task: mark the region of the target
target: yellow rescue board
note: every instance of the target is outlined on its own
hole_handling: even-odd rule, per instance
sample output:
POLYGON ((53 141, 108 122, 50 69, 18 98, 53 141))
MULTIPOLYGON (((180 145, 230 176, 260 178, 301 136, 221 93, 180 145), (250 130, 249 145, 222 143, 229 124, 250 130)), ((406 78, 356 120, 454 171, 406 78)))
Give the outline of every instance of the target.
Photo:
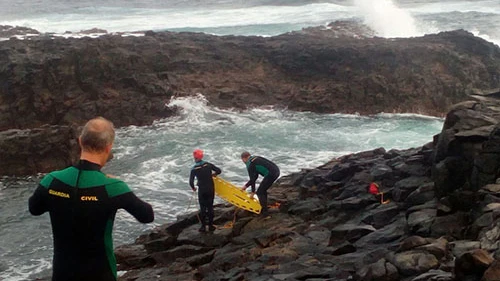
POLYGON ((245 191, 229 182, 228 182, 217 176, 213 178, 215 190, 216 195, 218 196, 239 208, 258 214, 261 212, 261 207, 259 201, 253 198, 245 191))

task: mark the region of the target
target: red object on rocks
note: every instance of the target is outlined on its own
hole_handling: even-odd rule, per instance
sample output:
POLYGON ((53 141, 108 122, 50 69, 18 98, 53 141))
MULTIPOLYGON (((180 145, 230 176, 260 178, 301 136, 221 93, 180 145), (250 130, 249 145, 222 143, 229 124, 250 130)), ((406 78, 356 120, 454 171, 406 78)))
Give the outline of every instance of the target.
POLYGON ((371 194, 376 195, 380 193, 379 191, 379 187, 378 184, 374 183, 371 183, 369 187, 369 191, 371 194))

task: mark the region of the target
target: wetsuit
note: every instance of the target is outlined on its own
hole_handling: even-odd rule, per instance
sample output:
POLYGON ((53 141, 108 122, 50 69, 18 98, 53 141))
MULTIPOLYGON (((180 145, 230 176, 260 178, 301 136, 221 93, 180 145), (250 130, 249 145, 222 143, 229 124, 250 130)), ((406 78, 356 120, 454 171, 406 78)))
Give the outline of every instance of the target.
POLYGON ((142 223, 148 223, 154 221, 154 215, 152 207, 138 198, 122 180, 110 178, 100 171, 100 165, 81 159, 78 165, 50 173, 43 178, 35 192, 29 199, 29 210, 34 216, 49 212, 52 226, 54 249, 52 281, 107 280, 116 280, 117 276, 116 262, 112 240, 112 230, 116 212, 122 207, 142 223))
POLYGON ((280 171, 277 165, 271 161, 263 157, 257 156, 250 156, 246 162, 248 172, 250 179, 245 185, 245 187, 251 186, 253 192, 255 192, 255 183, 259 175, 261 175, 264 177, 259 186, 256 193, 259 199, 260 204, 262 208, 261 210, 261 214, 266 215, 268 210, 267 201, 267 191, 269 188, 280 175, 280 171))
POLYGON ((217 175, 221 173, 221 169, 210 163, 202 160, 195 164, 191 170, 190 176, 189 183, 192 189, 195 189, 194 182, 195 176, 197 180, 198 190, 198 197, 200 208, 200 219, 203 228, 208 222, 208 226, 213 226, 213 211, 214 189, 214 185, 212 177, 212 170, 217 175))

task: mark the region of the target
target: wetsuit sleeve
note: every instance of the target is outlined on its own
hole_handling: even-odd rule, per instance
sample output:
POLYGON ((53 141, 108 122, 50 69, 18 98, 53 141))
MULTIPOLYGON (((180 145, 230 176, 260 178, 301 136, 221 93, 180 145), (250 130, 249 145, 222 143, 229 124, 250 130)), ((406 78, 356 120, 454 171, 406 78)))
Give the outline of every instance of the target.
POLYGON ((136 196, 124 182, 116 180, 106 186, 106 190, 108 194, 116 204, 115 207, 117 209, 123 208, 124 209, 133 216, 141 223, 151 223, 154 219, 154 213, 151 205, 143 201, 136 196))
POLYGON ((258 177, 258 172, 257 174, 256 166, 252 163, 251 163, 248 168, 248 173, 250 178, 248 182, 245 185, 246 187, 251 186, 252 193, 253 192, 255 192, 255 183, 258 177))
POLYGON ((195 187, 194 185, 195 173, 193 168, 190 173, 189 184, 192 189, 196 188, 195 187))
POLYGON ((41 215, 47 211, 48 211, 48 205, 47 207, 48 197, 48 189, 41 185, 39 185, 32 196, 29 199, 29 210, 31 214, 36 216, 41 215))
POLYGON ((154 218, 154 213, 151 205, 139 199, 133 192, 130 192, 120 195, 118 199, 121 201, 121 207, 136 218, 139 222, 144 223, 148 223, 153 222, 154 218))
POLYGON ((216 166, 212 164, 211 165, 212 172, 213 170, 215 173, 215 175, 217 175, 221 174, 222 170, 221 172, 221 169, 216 166))

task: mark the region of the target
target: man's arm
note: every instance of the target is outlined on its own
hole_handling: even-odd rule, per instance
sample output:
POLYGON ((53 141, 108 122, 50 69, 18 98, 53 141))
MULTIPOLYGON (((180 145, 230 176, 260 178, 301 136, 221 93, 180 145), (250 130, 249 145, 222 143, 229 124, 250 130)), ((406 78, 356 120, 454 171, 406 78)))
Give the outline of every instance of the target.
POLYGON ((221 172, 221 169, 216 166, 212 164, 211 165, 212 172, 213 171, 216 173, 213 175, 217 175, 221 174, 222 170, 221 172))
POLYGON ((248 173, 250 178, 248 182, 245 185, 245 187, 251 186, 252 193, 253 192, 255 192, 255 183, 258 177, 258 174, 255 165, 252 163, 251 163, 248 168, 248 173))
POLYGON ((148 223, 153 222, 154 218, 154 213, 151 205, 145 202, 140 199, 132 192, 128 192, 117 197, 117 200, 120 200, 122 206, 125 210, 136 218, 139 222, 144 223, 148 223))
POLYGON ((193 191, 196 191, 196 189, 194 185, 195 174, 194 169, 192 169, 190 174, 189 183, 190 186, 193 191))
POLYGON ((48 211, 47 201, 48 197, 48 189, 41 185, 39 185, 32 196, 29 199, 29 210, 31 214, 36 216, 41 215, 47 211, 48 211))

